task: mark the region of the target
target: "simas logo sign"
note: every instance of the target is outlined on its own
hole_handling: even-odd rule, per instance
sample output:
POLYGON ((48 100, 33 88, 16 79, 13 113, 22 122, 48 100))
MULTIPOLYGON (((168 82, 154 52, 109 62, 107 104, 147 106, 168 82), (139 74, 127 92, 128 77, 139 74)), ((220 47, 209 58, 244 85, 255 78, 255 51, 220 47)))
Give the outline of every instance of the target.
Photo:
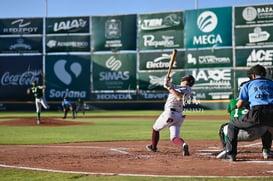
POLYGON ((128 80, 130 77, 130 72, 128 71, 119 71, 119 70, 122 66, 122 62, 115 57, 113 56, 112 56, 108 58, 105 63, 105 67, 112 71, 104 71, 100 72, 100 76, 99 80, 102 81, 119 80, 128 80))

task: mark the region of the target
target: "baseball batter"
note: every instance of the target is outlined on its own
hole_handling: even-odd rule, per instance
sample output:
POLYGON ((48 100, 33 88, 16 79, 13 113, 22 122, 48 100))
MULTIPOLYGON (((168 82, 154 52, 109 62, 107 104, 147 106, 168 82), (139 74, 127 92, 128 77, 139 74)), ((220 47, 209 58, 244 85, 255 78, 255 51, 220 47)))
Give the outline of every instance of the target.
POLYGON ((35 98, 36 111, 37 115, 37 124, 40 124, 41 121, 40 116, 41 111, 42 107, 42 105, 45 109, 49 109, 49 105, 48 105, 46 100, 44 96, 44 92, 43 92, 46 87, 45 85, 38 85, 36 81, 33 81, 32 84, 32 88, 28 89, 27 91, 28 95, 30 92, 30 90, 33 94, 35 98))
POLYGON ((159 132, 165 128, 169 128, 170 136, 170 140, 181 149, 183 156, 189 156, 189 147, 185 142, 180 136, 180 129, 183 123, 184 119, 182 114, 183 110, 183 106, 185 105, 187 100, 188 100, 191 93, 191 88, 195 82, 195 78, 191 75, 187 75, 182 77, 180 85, 173 85, 171 82, 170 77, 166 77, 164 81, 164 87, 169 90, 169 94, 164 107, 164 110, 154 123, 152 128, 152 143, 145 146, 148 151, 157 152, 159 147, 157 147, 159 140, 160 136, 159 132))

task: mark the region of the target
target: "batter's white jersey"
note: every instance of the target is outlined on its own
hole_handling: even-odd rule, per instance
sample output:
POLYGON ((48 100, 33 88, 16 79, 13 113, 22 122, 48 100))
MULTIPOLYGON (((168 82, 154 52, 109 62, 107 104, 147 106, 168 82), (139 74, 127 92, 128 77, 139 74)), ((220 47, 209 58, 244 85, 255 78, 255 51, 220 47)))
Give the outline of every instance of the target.
POLYGON ((180 137, 180 128, 184 120, 183 116, 182 115, 183 107, 186 103, 186 102, 189 98, 191 91, 191 87, 189 86, 184 86, 176 85, 172 88, 177 92, 181 93, 181 98, 179 101, 176 97, 176 96, 171 93, 169 93, 169 94, 164 107, 164 110, 154 123, 153 128, 154 130, 159 131, 167 127, 169 127, 170 131, 170 138, 171 140, 176 137, 180 137))

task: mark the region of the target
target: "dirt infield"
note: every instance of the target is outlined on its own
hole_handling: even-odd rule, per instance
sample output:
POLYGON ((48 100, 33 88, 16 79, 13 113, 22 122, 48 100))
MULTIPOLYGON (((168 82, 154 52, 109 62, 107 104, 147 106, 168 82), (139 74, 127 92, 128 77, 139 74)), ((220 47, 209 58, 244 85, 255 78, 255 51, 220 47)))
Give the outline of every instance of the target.
MULTIPOLYGON (((238 161, 232 163, 220 160, 215 158, 216 154, 221 150, 219 141, 207 141, 202 140, 198 141, 188 141, 190 148, 190 156, 186 157, 182 156, 178 148, 173 145, 170 141, 159 141, 159 152, 154 153, 146 151, 145 146, 150 141, 129 141, 107 142, 95 142, 75 143, 61 144, 39 145, 0 145, 0 167, 6 167, 50 171, 64 171, 74 173, 108 175, 168 176, 268 176, 273 177, 273 159, 265 160, 262 159, 260 139, 254 142, 239 142, 239 148, 238 161)), ((71 122, 56 120, 52 118, 43 119, 41 126, 55 126, 85 124, 78 121, 71 122)), ((22 127, 24 122, 29 122, 21 120, 13 120, 7 121, 12 125, 19 121, 22 127)), ((30 123, 35 125, 35 120, 30 123)))

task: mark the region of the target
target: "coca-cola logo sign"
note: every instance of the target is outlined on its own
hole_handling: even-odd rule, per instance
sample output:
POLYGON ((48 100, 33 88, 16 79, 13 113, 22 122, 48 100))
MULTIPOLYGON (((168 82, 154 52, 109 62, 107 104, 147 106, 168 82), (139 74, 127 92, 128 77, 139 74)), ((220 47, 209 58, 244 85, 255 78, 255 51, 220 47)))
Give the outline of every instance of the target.
POLYGON ((15 74, 8 72, 4 72, 1 78, 1 85, 4 86, 11 86, 9 85, 15 86, 19 86, 32 85, 30 84, 34 81, 38 81, 40 76, 42 75, 42 71, 40 70, 31 70, 33 71, 28 70, 24 72, 23 72, 20 74, 15 74))

